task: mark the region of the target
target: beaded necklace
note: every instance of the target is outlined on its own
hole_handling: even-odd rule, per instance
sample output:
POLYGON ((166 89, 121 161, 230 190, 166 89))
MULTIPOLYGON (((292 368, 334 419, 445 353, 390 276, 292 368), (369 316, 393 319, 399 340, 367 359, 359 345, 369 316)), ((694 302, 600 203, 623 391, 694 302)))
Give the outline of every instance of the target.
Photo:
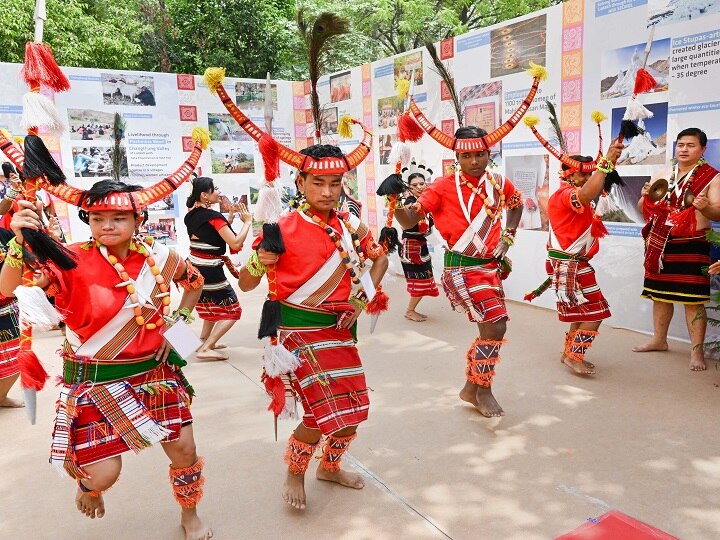
MULTIPOLYGON (((354 286, 360 284, 360 280, 356 273, 352 262, 348 253, 343 246, 341 240, 336 231, 323 220, 320 216, 309 209, 303 211, 313 222, 324 230, 334 243, 339 254, 349 273, 354 286)), ((365 258, 356 229, 353 228, 348 220, 344 219, 338 213, 338 217, 350 234, 352 239, 353 247, 358 256, 360 269, 365 266, 365 258)))
POLYGON ((499 192, 500 196, 500 201, 495 211, 492 210, 492 206, 488 199, 487 195, 483 194, 479 188, 475 186, 465 177, 463 173, 459 174, 463 184, 471 190, 475 195, 479 196, 483 204, 486 214, 493 220, 499 216, 505 203, 505 195, 492 174, 486 170, 485 174, 493 188, 499 192))
POLYGON ((678 203, 683 204, 683 199, 680 195, 692 187, 698 168, 707 163, 705 159, 701 157, 690 172, 685 174, 684 176, 676 180, 679 169, 679 165, 673 166, 672 174, 668 184, 669 184, 665 197, 674 206, 678 206, 678 203), (675 199, 674 204, 671 199, 672 195, 675 195, 675 199))
POLYGON ((165 317, 169 315, 170 311, 170 293, 168 285, 166 284, 160 268, 145 245, 140 240, 132 239, 130 247, 131 251, 136 251, 146 257, 146 262, 159 288, 160 292, 155 298, 162 298, 162 312, 158 318, 153 322, 146 322, 145 318, 142 314, 142 306, 139 301, 134 281, 130 277, 125 268, 116 256, 109 254, 106 246, 100 245, 99 248, 101 253, 117 272, 122 282, 116 285, 116 287, 125 287, 130 298, 131 304, 125 307, 132 307, 135 317, 135 321, 139 326, 143 326, 148 330, 153 330, 165 324, 165 317))

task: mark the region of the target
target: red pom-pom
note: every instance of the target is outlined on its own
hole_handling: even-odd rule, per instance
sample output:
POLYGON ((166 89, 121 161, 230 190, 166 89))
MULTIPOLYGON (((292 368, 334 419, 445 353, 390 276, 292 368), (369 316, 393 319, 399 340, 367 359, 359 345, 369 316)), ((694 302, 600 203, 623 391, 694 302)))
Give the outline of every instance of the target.
POLYGON ((265 172, 265 180, 268 182, 272 182, 280 176, 279 149, 278 143, 270 136, 266 134, 263 134, 258 142, 260 152, 262 156, 265 172))
POLYGON ((70 85, 69 81, 58 65, 49 46, 43 43, 28 42, 26 45, 24 66, 19 74, 27 84, 31 86, 38 83, 46 85, 56 92, 66 91, 70 89, 70 85))
POLYGON ((603 223, 597 216, 593 220, 591 227, 591 236, 595 238, 602 238, 608 235, 608 231, 603 223))
POLYGON ((420 140, 425 133, 423 129, 414 119, 410 114, 408 110, 402 114, 398 122, 398 137, 401 142, 416 142, 420 140))
POLYGON ((275 417, 279 417, 285 406, 285 385, 280 377, 275 377, 275 378, 265 375, 263 380, 266 391, 271 398, 271 402, 267 409, 272 411, 275 417))
POLYGON ((697 229, 697 223, 695 209, 694 205, 670 216, 669 221, 673 223, 671 234, 676 237, 691 237, 696 235, 697 229))
POLYGON ((644 93, 650 90, 654 89, 657 83, 653 76, 647 71, 643 68, 640 68, 637 73, 634 88, 634 94, 637 95, 644 93))
POLYGON ((372 300, 368 303, 367 308, 367 313, 372 315, 373 314, 378 314, 387 311, 389 306, 389 297, 378 287, 375 295, 372 300))
POLYGON ((21 349, 17 357, 20 369, 20 374, 21 384, 23 388, 29 388, 38 391, 42 390, 49 376, 39 360, 36 354, 30 349, 25 350, 21 349))
POLYGON ((526 294, 523 298, 524 301, 530 302, 536 298, 537 298, 538 294, 537 296, 536 291, 532 291, 532 292, 526 294))

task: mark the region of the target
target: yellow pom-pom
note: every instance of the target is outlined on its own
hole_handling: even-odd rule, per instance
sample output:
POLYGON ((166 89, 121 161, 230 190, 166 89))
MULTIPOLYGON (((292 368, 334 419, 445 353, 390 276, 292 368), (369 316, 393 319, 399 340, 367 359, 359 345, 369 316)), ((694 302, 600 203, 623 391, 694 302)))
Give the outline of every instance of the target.
POLYGON ((594 123, 598 124, 607 119, 607 116, 605 115, 601 112, 596 110, 591 113, 591 119, 592 119, 594 123))
POLYGON ((398 97, 402 99, 406 98, 409 92, 410 86, 410 80, 400 78, 396 80, 395 86, 398 97))
POLYGON ((347 138, 352 138, 352 126, 354 122, 353 117, 346 115, 341 117, 338 124, 338 133, 340 137, 347 138))
POLYGON ((526 126, 532 128, 538 124, 540 120, 538 116, 532 115, 525 115, 525 116, 523 120, 526 126))
POLYGON ((6 139, 11 140, 12 138, 12 136, 10 132, 3 128, 0 128, 0 132, 6 139))
POLYGON ((15 143, 17 145, 21 147, 24 145, 24 137, 20 136, 15 136, 14 135, 13 140, 15 143))
POLYGON ((199 141, 203 149, 207 148, 211 140, 209 131, 207 129, 198 126, 193 129, 191 136, 193 141, 199 141))
POLYGON ((222 83, 225 77, 226 68, 218 67, 211 67, 206 69, 204 76, 206 82, 211 93, 215 93, 217 89, 222 83))
POLYGON ((547 78, 547 71, 545 67, 534 63, 534 62, 530 61, 529 64, 530 67, 527 71, 530 76, 538 79, 541 81, 545 81, 547 78))

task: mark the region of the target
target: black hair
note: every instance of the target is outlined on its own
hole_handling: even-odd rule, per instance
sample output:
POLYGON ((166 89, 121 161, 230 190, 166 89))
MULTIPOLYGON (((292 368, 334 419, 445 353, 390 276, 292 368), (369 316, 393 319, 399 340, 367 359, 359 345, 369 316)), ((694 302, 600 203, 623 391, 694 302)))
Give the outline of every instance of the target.
POLYGON ((706 133, 699 128, 691 127, 692 128, 687 128, 679 132, 676 138, 676 142, 681 138, 686 136, 690 136, 697 137, 702 147, 707 147, 707 137, 706 133))
POLYGON ((407 181, 408 187, 410 184, 410 182, 416 178, 421 178, 424 180, 426 180, 426 178, 423 174, 419 172, 415 172, 408 177, 407 181))
POLYGON ((192 208, 196 202, 200 201, 201 194, 207 192, 211 193, 215 191, 215 188, 213 179, 208 177, 200 176, 192 180, 192 189, 191 193, 188 197, 186 203, 187 208, 192 208))
MULTIPOLYGON (((346 156, 339 147, 332 145, 315 144, 317 145, 312 145, 299 151, 302 154, 314 159, 318 159, 330 157, 335 158, 343 158, 346 156)), ((305 179, 306 173, 302 171, 299 171, 298 176, 302 175, 305 179)), ((297 177, 295 182, 297 188, 297 177)))
MULTIPOLYGON (((570 158, 580 162, 592 162, 594 158, 588 157, 590 156, 576 155, 571 155, 570 158)), ((571 169, 570 168, 570 167, 564 163, 562 163, 561 167, 563 171, 571 169)))
POLYGON ((467 139, 484 137, 488 134, 485 130, 479 127, 475 126, 464 126, 457 129, 454 135, 456 139, 467 139))
MULTIPOLYGON (((115 193, 130 193, 142 190, 142 186, 138 185, 128 184, 110 179, 106 179, 95 183, 90 189, 85 191, 80 204, 92 205, 115 193)), ((78 214, 80 218, 84 223, 89 224, 89 215, 86 210, 80 209, 78 214)), ((134 214, 138 215, 143 214, 142 209, 136 209, 134 214)))
POLYGON ((15 167, 9 162, 3 162, 1 166, 5 178, 8 179, 12 173, 15 173, 16 171, 15 167))

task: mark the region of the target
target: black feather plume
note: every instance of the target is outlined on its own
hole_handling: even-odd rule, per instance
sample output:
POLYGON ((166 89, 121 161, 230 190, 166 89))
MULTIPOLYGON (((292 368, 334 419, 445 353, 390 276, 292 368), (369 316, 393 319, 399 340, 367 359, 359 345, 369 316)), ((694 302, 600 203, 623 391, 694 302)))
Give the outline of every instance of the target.
POLYGON ((607 194, 610 192, 613 186, 617 186, 621 187, 626 186, 624 182, 617 171, 613 170, 612 172, 607 174, 604 181, 604 190, 607 194))
POLYGON ((629 139, 641 134, 645 132, 645 131, 632 121, 628 120, 622 120, 620 128, 620 133, 624 139, 629 139))
POLYGON ((266 300, 263 305, 258 333, 258 339, 262 339, 268 337, 276 337, 281 320, 280 302, 276 300, 266 300))
POLYGON ((397 230, 393 227, 383 227, 380 233, 379 238, 379 243, 387 246, 388 253, 393 253, 396 249, 400 247, 399 237, 397 230))
POLYGON ((453 104, 458 122, 460 126, 464 125, 464 118, 462 104, 459 98, 453 78, 446 65, 440 58, 434 43, 430 40, 425 40, 425 46, 429 53, 438 74, 445 83, 450 94, 450 98, 453 104))
POLYGON ((563 154, 569 155, 568 146, 561 128, 555 108, 553 104, 550 100, 546 100, 546 105, 550 115, 550 121, 563 154))
POLYGON ((31 250, 34 257, 41 264, 45 264, 50 261, 63 270, 70 270, 77 267, 76 259, 74 254, 64 246, 43 232, 27 228, 22 228, 22 235, 25 241, 25 245, 31 250))
POLYGON ((402 175, 394 173, 388 176, 379 186, 376 191, 377 195, 383 196, 398 195, 406 191, 407 187, 402 180, 402 175))
POLYGON ((52 186, 64 184, 66 178, 62 170, 50 153, 41 138, 36 135, 27 135, 24 140, 24 151, 25 155, 23 169, 24 177, 31 179, 40 178, 45 176, 52 186))
POLYGON ((263 223, 263 238, 258 247, 268 251, 279 255, 285 253, 286 248, 285 248, 280 228, 277 223, 263 223))

